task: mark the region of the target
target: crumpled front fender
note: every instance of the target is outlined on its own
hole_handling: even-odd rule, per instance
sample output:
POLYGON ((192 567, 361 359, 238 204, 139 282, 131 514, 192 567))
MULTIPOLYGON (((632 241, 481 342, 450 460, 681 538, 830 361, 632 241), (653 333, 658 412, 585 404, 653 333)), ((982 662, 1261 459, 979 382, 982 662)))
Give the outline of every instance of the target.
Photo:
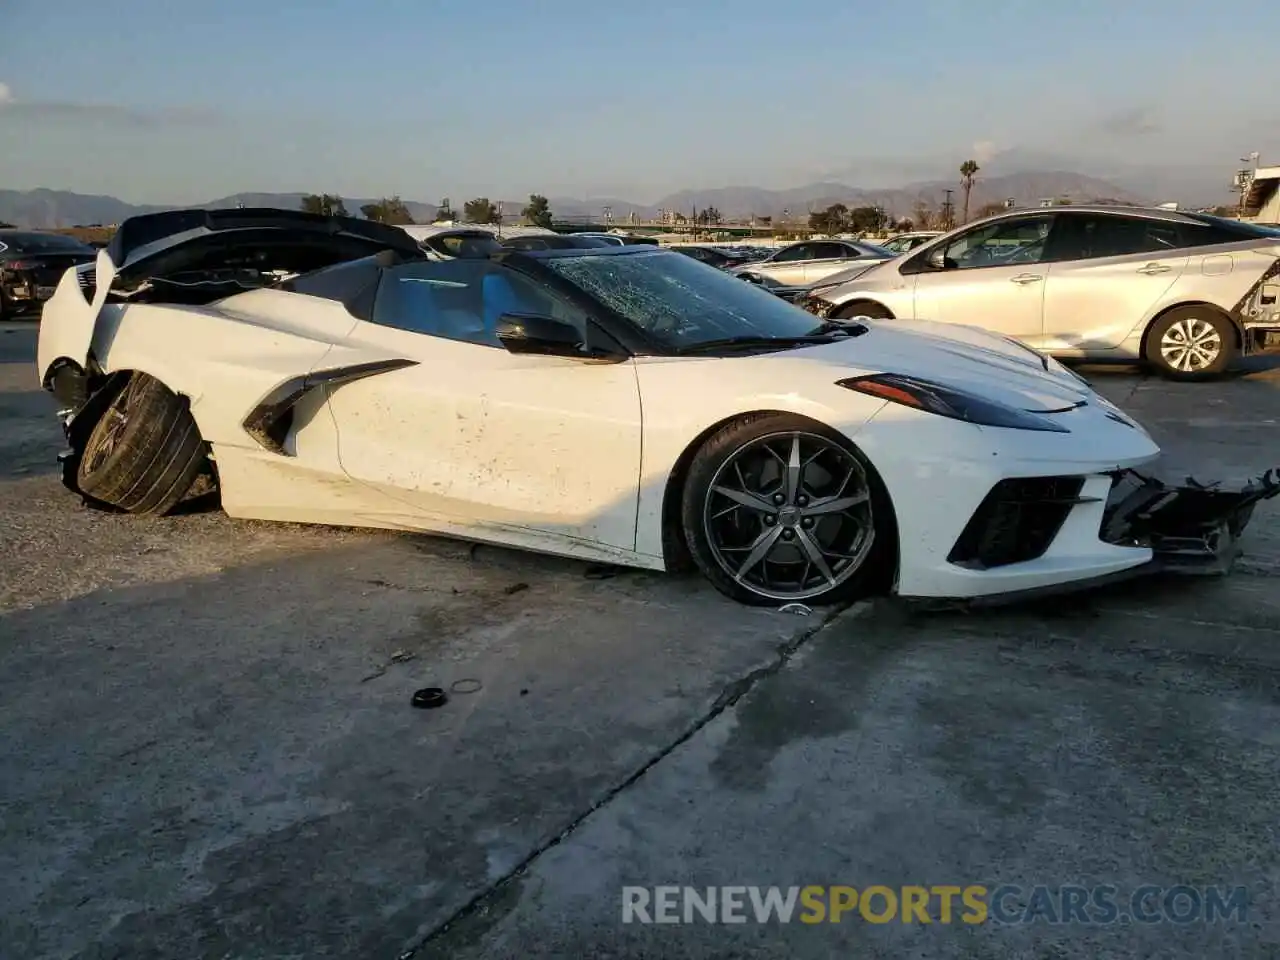
POLYGON ((80 285, 78 271, 74 266, 65 271, 53 295, 46 303, 42 311, 37 348, 37 372, 41 388, 46 388, 53 363, 61 359, 69 360, 82 370, 87 369, 99 318, 116 274, 116 266, 105 248, 98 252, 95 268, 95 287, 92 301, 87 299, 80 285))

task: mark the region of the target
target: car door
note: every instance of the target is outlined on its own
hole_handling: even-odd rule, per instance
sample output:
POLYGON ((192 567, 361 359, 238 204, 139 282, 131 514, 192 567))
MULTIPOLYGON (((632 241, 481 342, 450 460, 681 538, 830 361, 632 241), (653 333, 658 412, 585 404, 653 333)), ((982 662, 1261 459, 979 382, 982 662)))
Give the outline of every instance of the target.
POLYGON ((759 271, 783 286, 800 286, 804 284, 807 261, 813 259, 816 254, 817 243, 805 243, 795 244, 780 251, 768 261, 759 265, 759 271))
POLYGON ((818 241, 812 244, 813 250, 813 257, 803 263, 803 284, 808 285, 813 284, 850 266, 850 260, 859 256, 860 250, 839 243, 818 241))
POLYGON ((1048 274, 1045 290, 1043 335, 1035 345, 1050 351, 1083 355, 1120 346, 1129 334, 1172 287, 1185 270, 1190 258, 1178 222, 1108 213, 1062 212, 1048 245, 1048 274))
POLYGON ((416 364, 340 387, 327 400, 337 428, 340 460, 345 473, 403 503, 406 514, 437 528, 494 534, 495 538, 571 553, 574 542, 589 541, 628 550, 634 548, 641 447, 641 409, 634 363, 508 353, 493 332, 498 317, 505 313, 550 316, 581 328, 585 340, 598 335, 578 308, 552 295, 525 276, 490 260, 409 263, 384 271, 369 321, 360 321, 350 336, 351 346, 374 346, 416 364))
POLYGON ((1053 222, 1054 214, 1035 214, 1002 219, 975 227, 946 242, 917 252, 898 271, 913 277, 913 314, 916 319, 971 325, 1021 339, 1036 339, 1042 331, 1043 296, 1047 269, 1043 261, 1045 244, 1053 222))

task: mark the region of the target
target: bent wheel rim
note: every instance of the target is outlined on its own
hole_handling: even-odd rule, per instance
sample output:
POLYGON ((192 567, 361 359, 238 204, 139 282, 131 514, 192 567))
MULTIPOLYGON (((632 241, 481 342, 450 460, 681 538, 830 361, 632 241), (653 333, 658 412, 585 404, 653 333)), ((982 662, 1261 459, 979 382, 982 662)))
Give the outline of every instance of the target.
POLYGON ((875 533, 869 481, 862 465, 847 449, 819 434, 791 431, 753 439, 737 449, 719 466, 708 488, 703 507, 703 530, 714 560, 735 583, 761 597, 781 601, 800 601, 824 594, 849 580, 862 566, 873 544, 875 533))
POLYGON ((1222 338, 1212 323, 1196 317, 1189 317, 1175 322, 1163 334, 1160 345, 1161 356, 1169 367, 1180 372, 1198 372, 1209 368, 1220 356, 1222 349, 1222 338))
POLYGON ((117 399, 113 401, 103 415, 102 432, 97 434, 82 467, 83 474, 88 475, 98 470, 107 460, 115 450, 129 421, 129 413, 134 401, 136 390, 135 382, 131 382, 117 399))

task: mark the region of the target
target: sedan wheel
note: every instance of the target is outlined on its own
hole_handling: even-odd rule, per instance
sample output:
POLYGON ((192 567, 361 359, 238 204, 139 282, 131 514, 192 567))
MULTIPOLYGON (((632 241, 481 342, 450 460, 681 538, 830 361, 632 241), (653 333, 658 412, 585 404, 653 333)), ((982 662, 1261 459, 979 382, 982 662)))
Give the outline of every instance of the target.
POLYGON ((712 438, 695 460, 687 489, 684 514, 687 538, 701 568, 722 592, 749 603, 772 605, 795 601, 833 602, 856 594, 867 570, 884 566, 867 562, 876 554, 879 508, 888 509, 869 464, 839 437, 801 418, 772 415, 736 424, 712 438))
POLYGON ((1220 373, 1230 364, 1235 352, 1234 331, 1228 321, 1212 310, 1192 307, 1171 311, 1155 324, 1148 339, 1147 358, 1161 369, 1166 375, 1176 379, 1196 379, 1220 373))

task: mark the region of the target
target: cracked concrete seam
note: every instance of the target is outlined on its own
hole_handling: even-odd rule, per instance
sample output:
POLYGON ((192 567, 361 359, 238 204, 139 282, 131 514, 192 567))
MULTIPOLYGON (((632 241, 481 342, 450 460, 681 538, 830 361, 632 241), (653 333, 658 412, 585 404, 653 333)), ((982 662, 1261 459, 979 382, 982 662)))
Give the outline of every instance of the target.
POLYGON ((860 601, 836 606, 817 616, 818 622, 778 646, 775 657, 769 662, 728 683, 706 711, 694 720, 687 729, 570 821, 559 833, 538 846, 504 875, 475 895, 434 929, 422 936, 417 943, 397 956, 396 960, 411 960, 433 941, 476 913, 514 881, 527 872, 541 856, 566 840, 593 815, 643 778, 650 770, 692 739, 709 724, 735 705, 762 681, 780 672, 805 645, 838 621, 862 615, 871 609, 871 602, 860 601))

